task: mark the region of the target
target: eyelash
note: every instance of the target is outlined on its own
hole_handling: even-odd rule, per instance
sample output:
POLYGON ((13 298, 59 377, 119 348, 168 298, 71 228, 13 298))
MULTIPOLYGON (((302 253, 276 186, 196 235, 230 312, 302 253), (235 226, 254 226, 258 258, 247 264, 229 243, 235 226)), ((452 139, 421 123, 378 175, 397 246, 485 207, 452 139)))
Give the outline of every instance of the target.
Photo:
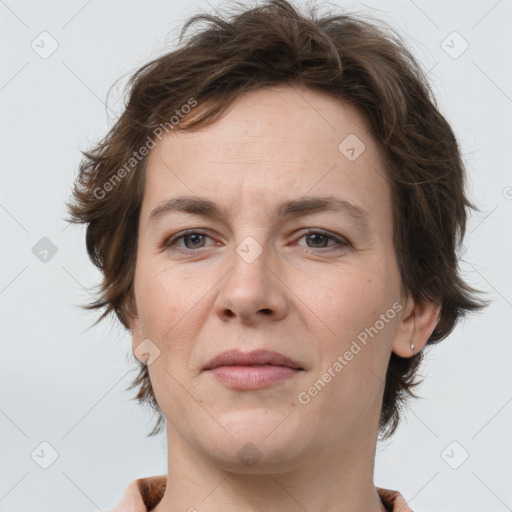
MULTIPOLYGON (((177 241, 193 235, 199 235, 212 238, 204 232, 192 230, 188 230, 179 234, 164 241, 162 248, 172 251, 179 252, 183 254, 189 254, 193 252, 197 252, 200 250, 206 248, 202 247, 196 249, 184 249, 175 245, 174 245, 177 241)), ((305 237, 315 235, 320 235, 329 240, 329 239, 334 241, 338 247, 333 246, 329 247, 322 247, 317 249, 308 247, 306 247, 306 252, 318 252, 318 249, 323 250, 335 250, 352 246, 349 242, 345 240, 330 234, 324 231, 315 229, 310 229, 299 238, 299 240, 305 237)))

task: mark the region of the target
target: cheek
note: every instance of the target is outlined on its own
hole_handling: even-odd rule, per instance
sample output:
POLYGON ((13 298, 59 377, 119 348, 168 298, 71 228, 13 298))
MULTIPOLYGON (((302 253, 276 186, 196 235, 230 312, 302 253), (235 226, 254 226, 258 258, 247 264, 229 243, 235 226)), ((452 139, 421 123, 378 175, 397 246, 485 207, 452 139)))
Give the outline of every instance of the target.
POLYGON ((319 315, 337 336, 345 340, 355 336, 371 322, 372 323, 391 306, 392 302, 387 280, 379 265, 374 265, 367 259, 359 265, 345 269, 341 268, 331 273, 330 280, 324 280, 323 292, 310 297, 309 301, 314 311, 318 311, 319 315))
POLYGON ((190 295, 183 290, 187 279, 182 277, 178 279, 164 267, 155 264, 151 265, 142 264, 136 269, 135 284, 135 294, 137 301, 137 309, 144 335, 150 338, 161 339, 164 334, 172 329, 182 315, 182 311, 186 306, 185 301, 181 299, 190 295))
POLYGON ((314 310, 329 329, 325 337, 319 339, 318 351, 322 355, 318 373, 312 376, 310 384, 317 389, 322 389, 318 393, 319 399, 312 399, 312 406, 307 412, 313 417, 330 419, 336 423, 340 418, 334 411, 349 412, 355 418, 360 418, 378 396, 382 388, 389 356, 390 344, 393 334, 397 316, 392 306, 395 301, 394 292, 396 285, 390 282, 389 273, 378 256, 366 258, 365 264, 351 266, 350 269, 338 269, 329 281, 323 279, 325 294, 310 295, 309 304, 316 304, 318 309, 314 310), (329 381, 324 387, 321 383, 317 385, 318 380, 329 381), (385 321, 381 320, 381 314, 385 316, 385 321))
MULTIPOLYGON (((321 372, 330 369, 336 376, 325 395, 326 403, 330 402, 343 409, 352 407, 350 397, 359 396, 361 401, 360 406, 364 409, 375 396, 384 379, 398 316, 392 305, 397 301, 395 293, 397 286, 392 269, 387 267, 385 259, 376 255, 365 259, 364 264, 351 266, 348 270, 341 269, 332 275, 337 277, 330 280, 327 291, 321 300, 322 307, 318 314, 329 329, 321 340, 318 349, 321 354, 321 372)), ((311 298, 312 303, 320 303, 319 295, 311 298)))
POLYGON ((156 344, 168 367, 179 373, 186 371, 189 358, 208 310, 209 291, 215 286, 216 278, 210 281, 204 271, 189 273, 185 275, 182 269, 154 260, 151 264, 142 265, 137 269, 135 283, 135 295, 137 299, 137 307, 144 337, 148 338, 156 344))

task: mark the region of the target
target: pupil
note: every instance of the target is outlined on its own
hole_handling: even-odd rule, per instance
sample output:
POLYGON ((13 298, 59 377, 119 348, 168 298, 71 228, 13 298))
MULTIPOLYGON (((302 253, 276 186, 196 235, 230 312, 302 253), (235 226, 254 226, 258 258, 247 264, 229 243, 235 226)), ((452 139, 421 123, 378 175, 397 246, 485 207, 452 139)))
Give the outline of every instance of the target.
POLYGON ((318 234, 314 234, 310 236, 313 238, 314 238, 314 243, 318 242, 318 237, 322 238, 324 236, 319 234, 318 234))
POLYGON ((192 244, 195 245, 197 241, 198 242, 197 238, 202 236, 203 235, 195 234, 194 235, 190 235, 189 238, 190 239, 192 239, 192 244))

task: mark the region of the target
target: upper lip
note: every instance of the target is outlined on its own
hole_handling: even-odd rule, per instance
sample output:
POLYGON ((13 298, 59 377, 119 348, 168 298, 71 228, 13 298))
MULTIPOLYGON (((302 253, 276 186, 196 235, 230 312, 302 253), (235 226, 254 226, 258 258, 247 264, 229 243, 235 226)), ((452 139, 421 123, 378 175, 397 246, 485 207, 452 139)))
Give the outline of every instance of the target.
POLYGON ((203 370, 209 370, 223 366, 239 366, 262 365, 268 365, 283 366, 301 370, 300 364, 288 357, 275 351, 261 349, 245 353, 238 350, 230 350, 219 354, 212 359, 204 366, 203 370))

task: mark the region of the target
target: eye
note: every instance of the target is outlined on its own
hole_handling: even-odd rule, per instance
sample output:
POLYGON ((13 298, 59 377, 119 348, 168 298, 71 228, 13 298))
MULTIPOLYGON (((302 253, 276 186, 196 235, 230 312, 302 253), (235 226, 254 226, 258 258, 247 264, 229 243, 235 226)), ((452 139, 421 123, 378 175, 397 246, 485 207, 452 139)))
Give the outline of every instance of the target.
POLYGON ((202 232, 198 231, 189 230, 184 232, 178 236, 172 238, 168 240, 164 243, 164 247, 170 250, 175 250, 183 253, 187 253, 196 249, 200 249, 205 246, 200 244, 204 241, 205 237, 208 238, 212 238, 202 232), (177 242, 183 240, 185 244, 185 249, 175 244, 177 242))
MULTIPOLYGON (((168 250, 180 252, 186 254, 193 252, 197 249, 205 248, 205 238, 212 238, 205 233, 200 231, 188 230, 163 242, 162 247, 168 250), (182 247, 176 243, 183 240, 185 247, 182 247)), ((308 249, 321 249, 334 250, 342 248, 349 247, 350 243, 336 236, 330 234, 321 230, 311 229, 302 235, 299 239, 308 238, 313 241, 313 246, 307 245, 308 249), (330 241, 334 242, 330 247, 323 244, 330 241)))
POLYGON ((338 249, 341 247, 348 247, 350 244, 346 241, 333 235, 331 235, 326 232, 319 230, 309 230, 299 239, 305 238, 314 242, 312 248, 327 249, 338 249), (335 243, 330 247, 325 247, 324 242, 332 241, 335 243))

